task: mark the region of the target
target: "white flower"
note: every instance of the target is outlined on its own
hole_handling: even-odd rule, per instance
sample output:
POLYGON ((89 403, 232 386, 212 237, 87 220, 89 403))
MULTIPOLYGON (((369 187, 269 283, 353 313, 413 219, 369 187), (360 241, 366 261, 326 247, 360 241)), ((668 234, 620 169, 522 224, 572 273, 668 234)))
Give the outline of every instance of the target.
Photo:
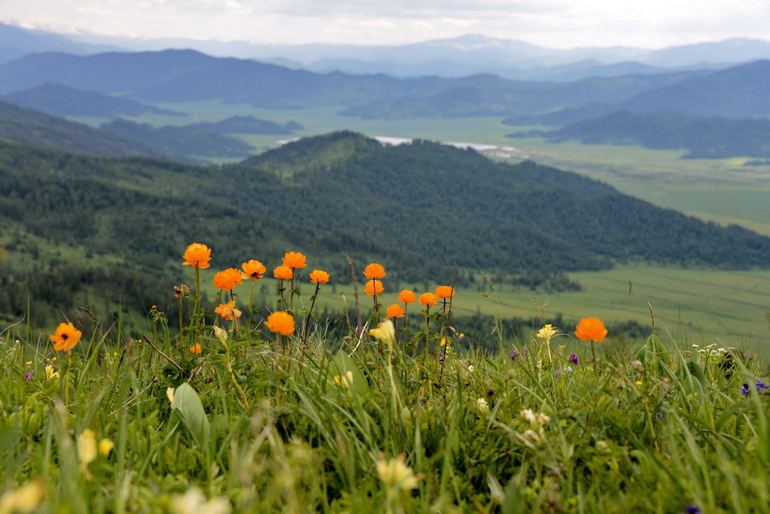
POLYGON ((488 402, 483 398, 478 398, 476 401, 476 406, 479 411, 486 414, 490 411, 490 408, 488 402))

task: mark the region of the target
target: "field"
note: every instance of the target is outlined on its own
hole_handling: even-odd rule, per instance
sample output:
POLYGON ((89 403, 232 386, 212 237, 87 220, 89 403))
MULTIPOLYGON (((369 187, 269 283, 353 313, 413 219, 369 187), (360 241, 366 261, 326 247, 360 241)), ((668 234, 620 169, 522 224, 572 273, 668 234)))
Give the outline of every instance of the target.
MULTIPOLYGON (((600 319, 582 319, 576 327, 534 327, 538 332, 494 355, 461 348, 460 335, 447 330, 448 314, 441 305, 452 298, 452 288, 440 288, 410 304, 411 330, 405 328, 397 312, 383 322, 366 295, 361 308, 373 331, 352 327, 347 334, 330 335, 309 316, 308 299, 301 306, 290 287, 282 292, 288 311, 276 311, 256 330, 241 315, 220 305, 215 316, 202 315, 197 283, 208 263, 206 249, 199 245, 183 257, 194 267, 193 291, 178 300, 185 305, 182 333, 169 329, 161 316, 151 312, 152 330, 135 339, 114 326, 61 323, 49 341, 13 339, 5 332, 0 349, 2 405, 0 425, 1 512, 125 512, 226 514, 231 512, 540 513, 704 512, 759 513, 770 507, 767 463, 770 458, 767 364, 753 353, 701 344, 696 348, 679 334, 650 335, 631 352, 604 353, 606 328, 600 319)), ((236 287, 240 296, 250 286, 237 284, 235 277, 218 274, 217 285, 226 297, 236 287)), ((306 257, 288 253, 284 258, 292 285, 306 257)), ((376 265, 366 267, 369 276, 388 279, 376 265)), ((319 285, 302 287, 332 288, 317 274, 319 285)), ((469 305, 457 295, 458 312, 469 305)), ((590 304, 581 313, 594 314, 590 304)))

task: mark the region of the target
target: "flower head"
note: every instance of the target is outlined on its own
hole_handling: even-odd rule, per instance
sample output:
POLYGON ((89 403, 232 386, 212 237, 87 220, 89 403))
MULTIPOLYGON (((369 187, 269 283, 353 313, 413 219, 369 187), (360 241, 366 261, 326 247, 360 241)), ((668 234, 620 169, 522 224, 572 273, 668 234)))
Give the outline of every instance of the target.
POLYGON ((416 296, 414 292, 410 290, 402 290, 398 297, 398 301, 403 303, 408 304, 412 303, 416 301, 416 296))
POLYGON ((199 354, 202 353, 202 347, 200 343, 198 343, 193 346, 189 348, 190 352, 195 354, 199 354))
POLYGON ((438 286, 435 291, 436 298, 441 299, 446 298, 450 298, 454 297, 455 293, 453 288, 449 286, 438 286))
POLYGON ((405 316, 405 312, 403 308, 399 304, 395 303, 386 308, 386 316, 390 318, 399 318, 405 316))
POLYGON ((72 350, 82 336, 82 332, 76 329, 71 321, 70 323, 60 323, 55 332, 50 338, 55 343, 54 350, 68 352, 72 350))
POLYGON ((596 318, 583 318, 578 324, 576 328, 575 334, 579 339, 584 341, 591 340, 598 342, 603 341, 607 334, 607 330, 603 322, 596 318))
POLYGON ((295 323, 294 318, 290 313, 278 311, 269 315, 265 324, 271 331, 287 336, 291 334, 295 331, 295 323))
POLYGON ((113 441, 107 438, 104 438, 99 441, 98 448, 99 453, 103 456, 107 457, 113 449, 115 445, 114 445, 113 441))
POLYGON ((329 275, 326 271, 320 270, 314 270, 309 276, 311 283, 324 284, 328 283, 330 279, 329 275))
POLYGON ((219 272, 213 277, 213 284, 218 288, 226 291, 230 291, 237 285, 242 284, 243 276, 242 272, 239 270, 234 268, 230 268, 219 272))
POLYGON ((381 265, 377 263, 370 263, 365 269, 363 273, 367 279, 383 279, 386 275, 385 268, 381 265))
POLYGON ((279 266, 274 269, 273 273, 274 277, 279 279, 288 280, 292 279, 293 275, 293 269, 287 266, 279 266))
POLYGON ((254 281, 258 280, 262 278, 266 272, 266 267, 259 261, 253 259, 249 261, 242 264, 243 273, 247 276, 244 278, 248 278, 254 281))
POLYGON ((392 321, 388 318, 386 320, 378 324, 378 327, 370 330, 370 335, 374 337, 380 341, 386 343, 390 349, 395 341, 396 334, 394 326, 392 321))
POLYGON ((306 256, 301 253, 297 252, 289 252, 284 255, 283 262, 283 266, 285 266, 294 269, 299 269, 303 268, 307 266, 306 261, 306 256))
POLYGON ((570 362, 575 365, 578 365, 579 363, 579 358, 578 354, 573 352, 569 356, 569 362, 570 362))
POLYGON ((548 341, 557 333, 558 329, 550 324, 546 324, 539 330, 536 336, 537 338, 544 339, 548 341))
POLYGON ((235 304, 235 301, 231 301, 225 304, 221 304, 215 309, 215 313, 219 314, 224 320, 233 321, 241 316, 242 312, 239 310, 234 308, 235 304))
POLYGON ((423 293, 419 298, 418 302, 423 305, 430 307, 431 306, 435 306, 437 302, 436 296, 432 293, 428 292, 429 293, 423 293))
POLYGON ((334 376, 334 380, 337 385, 343 388, 347 389, 353 384, 353 380, 354 376, 352 371, 347 371, 342 375, 334 376))
POLYGON ((365 293, 370 296, 379 295, 384 291, 384 286, 380 280, 372 279, 367 282, 365 288, 365 293))
POLYGON ((417 488, 419 477, 414 475, 413 470, 404 464, 405 457, 402 453, 398 458, 385 461, 383 456, 377 464, 377 472, 386 489, 390 490, 407 492, 417 488))
POLYGON ((94 431, 88 428, 86 428, 80 435, 77 440, 77 447, 78 457, 82 465, 85 466, 97 458, 97 444, 94 431))
POLYGON ((210 267, 209 261, 211 260, 211 250, 204 244, 194 243, 189 245, 183 255, 184 260, 183 265, 190 265, 199 269, 205 269, 210 267))

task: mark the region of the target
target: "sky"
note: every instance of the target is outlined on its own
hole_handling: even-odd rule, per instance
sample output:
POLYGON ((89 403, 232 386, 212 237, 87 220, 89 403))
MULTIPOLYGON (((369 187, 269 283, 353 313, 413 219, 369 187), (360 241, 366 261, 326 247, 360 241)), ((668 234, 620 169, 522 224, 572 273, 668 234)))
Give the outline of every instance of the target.
POLYGON ((285 44, 324 43, 395 45, 474 34, 497 38, 518 40, 550 48, 628 46, 652 49, 740 37, 769 40, 770 0, 387 0, 155 0, 0 0, 0 22, 62 33, 87 33, 148 39, 164 37, 285 44))

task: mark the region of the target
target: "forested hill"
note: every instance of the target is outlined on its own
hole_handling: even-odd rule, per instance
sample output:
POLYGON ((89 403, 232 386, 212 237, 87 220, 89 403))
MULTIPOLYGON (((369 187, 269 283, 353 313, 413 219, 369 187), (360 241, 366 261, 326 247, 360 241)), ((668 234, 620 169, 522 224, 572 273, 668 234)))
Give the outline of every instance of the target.
POLYGON ((285 251, 301 251, 313 256, 313 265, 331 271, 337 284, 350 279, 343 251, 360 267, 376 259, 388 268, 394 281, 447 281, 455 264, 460 266, 458 278, 466 281, 473 270, 496 274, 501 280, 529 286, 572 287, 562 271, 608 268, 617 260, 629 259, 737 268, 770 266, 770 239, 737 227, 723 228, 620 194, 611 187, 575 174, 527 162, 513 166, 494 163, 478 153, 424 141, 392 147, 354 133, 342 132, 298 141, 232 166, 192 166, 161 159, 96 157, 46 150, 0 141, 0 246, 5 254, 0 264, 0 322, 17 320, 27 312, 26 296, 47 305, 33 305, 34 324, 41 326, 60 309, 72 308, 75 294, 87 305, 145 308, 170 294, 171 286, 181 278, 180 255, 189 242, 203 242, 215 249, 212 267, 222 269, 255 258, 275 267, 285 251))
POLYGON ((770 239, 737 227, 724 228, 621 194, 607 185, 574 174, 526 162, 513 166, 495 163, 475 152, 424 141, 398 146, 387 146, 353 133, 341 132, 299 141, 249 159, 239 165, 226 168, 228 174, 246 177, 248 169, 269 170, 281 179, 281 184, 267 185, 238 180, 238 185, 220 192, 236 205, 245 205, 259 197, 260 212, 321 231, 335 229, 368 237, 380 244, 433 256, 442 256, 443 261, 480 269, 552 269, 567 270, 607 268, 616 259, 639 259, 662 262, 737 267, 770 265, 770 239))

